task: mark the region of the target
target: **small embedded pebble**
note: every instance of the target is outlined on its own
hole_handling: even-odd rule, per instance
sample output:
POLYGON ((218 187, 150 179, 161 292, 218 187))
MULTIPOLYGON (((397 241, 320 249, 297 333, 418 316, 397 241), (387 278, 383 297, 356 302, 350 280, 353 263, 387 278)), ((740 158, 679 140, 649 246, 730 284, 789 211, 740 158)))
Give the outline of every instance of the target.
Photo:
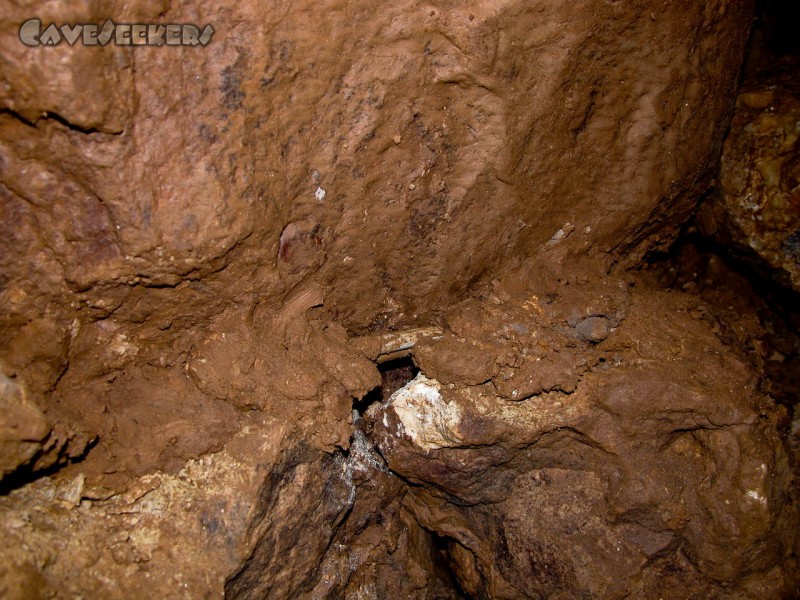
POLYGON ((608 318, 595 316, 586 318, 578 323, 575 328, 578 338, 584 342, 597 343, 602 341, 608 337, 610 330, 608 318))

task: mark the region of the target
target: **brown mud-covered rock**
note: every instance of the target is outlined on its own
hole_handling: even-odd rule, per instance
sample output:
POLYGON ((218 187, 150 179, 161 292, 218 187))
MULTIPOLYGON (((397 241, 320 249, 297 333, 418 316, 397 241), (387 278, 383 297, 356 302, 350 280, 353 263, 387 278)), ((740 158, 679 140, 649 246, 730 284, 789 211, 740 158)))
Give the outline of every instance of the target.
POLYGON ((42 449, 43 444, 51 430, 50 426, 42 413, 26 396, 25 390, 4 375, 0 373, 0 480, 15 471, 21 466, 29 464, 42 449))
MULTIPOLYGON (((583 365, 565 368, 558 352, 535 356, 540 374, 556 369, 572 375, 558 387, 536 386, 515 402, 498 395, 492 385, 445 384, 429 378, 425 369, 412 383, 368 411, 371 435, 391 469, 414 484, 406 505, 424 527, 447 539, 452 563, 461 587, 473 597, 535 598, 544 597, 788 597, 797 592, 792 554, 798 518, 788 495, 789 464, 774 425, 780 414, 758 388, 758 380, 745 362, 724 347, 694 308, 692 298, 637 289, 622 324, 604 340, 591 346, 583 365), (682 587, 670 591, 665 578, 680 578, 682 587)), ((480 340, 497 340, 490 355, 505 356, 511 343, 496 334, 526 327, 534 339, 548 339, 546 321, 555 311, 548 303, 524 317, 527 301, 515 312, 513 303, 487 307, 480 340)), ((442 351, 442 361, 449 362, 452 354, 442 351)))
MULTIPOLYGON (((743 47, 750 1, 714 2, 687 8, 683 3, 530 4, 508 1, 486 1, 471 8, 408 2, 374 12, 355 3, 303 3, 267 11, 242 1, 222 8, 142 4, 135 12, 112 4, 103 9, 120 21, 164 18, 214 24, 217 32, 208 48, 21 47, 16 28, 28 16, 24 7, 8 6, 0 39, 4 64, 0 128, 5 257, 24 257, 25 269, 7 269, 2 292, 13 324, 39 317, 50 302, 54 320, 67 331, 79 307, 83 320, 117 316, 160 324, 192 324, 221 309, 231 296, 279 302, 291 288, 310 278, 330 288, 326 312, 353 330, 427 319, 426 315, 460 296, 469 286, 511 257, 544 258, 549 245, 560 244, 572 253, 633 260, 655 240, 647 234, 673 231, 711 175, 743 47), (171 308, 152 286, 170 289, 171 308)), ((98 11, 47 5, 42 20, 103 19, 98 11)))
MULTIPOLYGON (((3 563, 14 573, 22 565, 29 565, 21 571, 42 588, 38 596, 24 584, 22 593, 11 597, 79 597, 108 598, 136 596, 145 593, 157 597, 222 597, 225 580, 244 562, 256 539, 247 535, 260 521, 259 507, 274 494, 274 484, 303 462, 315 462, 296 440, 287 438, 290 426, 272 419, 253 420, 230 441, 225 451, 188 461, 175 475, 159 472, 128 480, 128 490, 122 494, 91 482, 81 471, 71 478, 43 479, 10 494, 2 504, 3 563), (282 459, 282 448, 289 448, 289 457, 282 459)), ((316 469, 305 479, 310 488, 324 485, 325 474, 316 469)), ((292 493, 290 484, 285 493, 292 493)), ((314 509, 309 507, 309 519, 314 509)))
POLYGON ((273 419, 253 418, 231 439, 225 449, 188 462, 176 474, 157 472, 129 480, 129 488, 123 495, 103 486, 91 486, 83 473, 57 483, 47 478, 10 494, 0 506, 0 534, 3 540, 0 588, 4 597, 21 598, 89 596, 95 598, 130 597, 141 593, 160 598, 238 597, 243 598, 342 597, 346 589, 349 597, 456 598, 435 568, 432 538, 401 507, 406 487, 390 474, 361 438, 349 456, 323 453, 290 434, 293 425, 273 419))
POLYGON ((800 120, 800 60, 784 66, 775 73, 769 72, 746 82, 739 96, 731 133, 725 142, 718 189, 711 201, 705 204, 699 216, 699 223, 705 233, 716 236, 735 253, 761 271, 769 274, 776 281, 796 291, 800 291, 800 130, 797 125, 800 120))
POLYGON ((0 434, 2 452, 0 597, 320 598, 601 597, 656 597, 684 585, 701 595, 722 589, 765 599, 788 589, 794 566, 788 557, 795 517, 787 498, 788 475, 769 400, 756 388, 758 367, 746 367, 674 298, 638 289, 622 268, 636 268, 647 251, 669 245, 714 175, 750 23, 753 0, 564 3, 487 0, 466 5, 408 0, 379 7, 348 0, 212 4, 157 2, 50 2, 36 8, 6 0, 0 19, 0 434), (25 47, 18 26, 35 15, 44 23, 137 22, 213 24, 213 41, 205 47, 25 47), (388 406, 377 403, 412 376, 423 398, 402 390, 388 406), (384 366, 412 354, 417 365, 384 366), (442 397, 429 412, 429 387, 442 397))

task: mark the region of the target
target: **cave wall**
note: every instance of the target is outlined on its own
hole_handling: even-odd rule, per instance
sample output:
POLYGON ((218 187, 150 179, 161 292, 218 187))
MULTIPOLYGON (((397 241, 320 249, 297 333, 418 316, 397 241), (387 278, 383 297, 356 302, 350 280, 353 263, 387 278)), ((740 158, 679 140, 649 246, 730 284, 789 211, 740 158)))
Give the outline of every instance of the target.
POLYGON ((714 168, 746 37, 752 2, 632 4, 491 1, 464 8, 451 4, 402 3, 380 10, 350 2, 260 5, 240 2, 222 8, 141 3, 135 10, 111 3, 46 3, 37 15, 44 21, 100 20, 111 14, 120 22, 153 19, 214 24, 217 33, 208 47, 143 48, 66 46, 30 49, 20 43, 16 30, 29 8, 11 3, 4 12, 2 90, 5 260, 26 260, 17 278, 9 268, 4 287, 13 324, 28 322, 50 309, 54 321, 71 320, 78 309, 97 317, 114 313, 122 323, 141 321, 149 303, 159 305, 150 321, 165 323, 158 310, 200 318, 220 311, 219 297, 264 297, 276 306, 298 285, 312 281, 326 288, 326 310, 351 331, 413 323, 457 298, 501 264, 519 256, 536 261, 547 242, 567 224, 578 233, 564 243, 574 254, 596 254, 599 261, 636 257, 654 240, 645 236, 675 226, 667 217, 686 215, 714 168), (211 299, 185 288, 201 279, 213 280, 211 299), (174 293, 150 301, 154 286, 174 293), (186 307, 182 312, 165 307, 167 298, 186 307))
MULTIPOLYGON (((659 334, 628 315, 673 303, 633 286, 628 272, 652 249, 665 248, 711 184, 730 115, 754 2, 47 2, 35 9, 42 22, 102 21, 212 24, 216 32, 208 47, 90 47, 62 45, 29 49, 19 42, 19 24, 32 16, 26 4, 5 1, 0 22, 0 362, 3 376, 3 476, 7 492, 43 473, 52 475, 7 495, 3 536, 33 550, 9 559, 6 589, 87 590, 100 598, 148 584, 165 597, 534 597, 543 591, 523 583, 534 567, 513 560, 494 572, 500 535, 461 515, 461 534, 443 526, 432 499, 410 494, 388 465, 454 506, 481 501, 463 489, 440 493, 448 477, 393 463, 378 428, 366 434, 352 407, 381 383, 370 336, 434 324, 446 340, 413 359, 430 376, 504 405, 543 394, 572 394, 594 368, 589 353, 617 329, 628 327, 625 361, 666 361, 670 344, 634 349, 659 334), (500 328, 539 330, 547 350, 533 367, 526 357, 539 342, 524 336, 504 348, 490 341, 500 328), (465 298, 486 306, 509 305, 506 317, 457 317, 465 298), (113 519, 121 550, 106 552, 101 519, 113 519), (192 551, 177 560, 163 538, 192 551), (28 505, 54 506, 32 517, 28 505), (242 477, 223 477, 219 463, 242 477)), ((788 476, 768 403, 745 374, 746 398, 722 394, 719 403, 745 402, 734 419, 707 428, 737 427, 742 431, 707 445, 711 457, 690 467, 699 474, 755 430, 755 452, 775 468, 756 491, 773 509, 760 516, 758 537, 736 537, 742 554, 760 557, 746 576, 699 563, 719 558, 685 539, 703 538, 705 501, 685 500, 698 530, 660 545, 647 538, 641 565, 599 560, 628 582, 636 579, 658 552, 696 577, 696 590, 752 589, 756 595, 776 592, 786 578, 782 565, 786 540, 775 553, 762 551, 793 517, 779 500, 788 476), (778 587, 758 587, 767 573, 778 587)), ((625 468, 600 456, 587 462, 516 457, 498 479, 524 482, 542 468, 568 488, 575 473, 593 473, 583 509, 611 520, 619 504, 606 486, 625 468)), ((672 343, 688 347, 701 367, 652 377, 654 390, 700 371, 715 334, 709 325, 676 325, 672 343)), ((567 414, 564 423, 605 450, 619 437, 633 460, 657 462, 658 451, 638 449, 635 423, 630 434, 597 435, 567 414)), ((489 469, 497 456, 536 441, 486 424, 489 469)), ((619 407, 606 410, 609 388, 593 380, 579 392, 587 416, 598 407, 622 420, 619 407)), ((648 531, 666 526, 672 533, 686 523, 652 517, 663 500, 637 508, 648 531)), ((563 548, 535 551, 533 560, 570 574, 563 548)), ((564 575, 562 585, 575 593, 599 593, 586 576, 564 575)), ((697 391, 690 406, 709 420, 710 394, 697 391)), ((732 490, 742 469, 730 466, 725 485, 732 490)), ((652 592, 646 577, 632 588, 652 592)), ((529 504, 502 509, 522 515, 529 504)))

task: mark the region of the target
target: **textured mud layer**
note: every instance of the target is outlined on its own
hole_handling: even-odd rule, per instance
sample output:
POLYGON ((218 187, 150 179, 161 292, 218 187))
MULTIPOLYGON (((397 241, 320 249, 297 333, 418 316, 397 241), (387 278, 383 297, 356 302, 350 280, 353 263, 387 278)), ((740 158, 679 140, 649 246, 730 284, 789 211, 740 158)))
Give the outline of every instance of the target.
POLYGON ((797 522, 790 468, 777 425, 787 418, 762 386, 763 369, 691 293, 667 292, 639 271, 644 256, 668 247, 713 181, 730 116, 753 8, 751 0, 592 2, 489 0, 468 4, 406 0, 379 7, 339 0, 258 3, 242 0, 224 5, 168 2, 45 3, 35 16, 45 22, 212 23, 217 33, 208 47, 24 47, 17 34, 31 7, 5 1, 0 21, 0 596, 14 598, 530 598, 793 597, 797 522))

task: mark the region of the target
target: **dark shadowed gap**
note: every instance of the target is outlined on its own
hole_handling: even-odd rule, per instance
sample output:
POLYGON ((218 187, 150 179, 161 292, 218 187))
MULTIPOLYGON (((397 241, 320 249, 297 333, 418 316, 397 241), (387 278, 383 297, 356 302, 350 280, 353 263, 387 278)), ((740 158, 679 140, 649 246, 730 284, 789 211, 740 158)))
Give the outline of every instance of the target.
POLYGON ((16 489, 40 479, 53 476, 60 470, 70 464, 81 462, 98 443, 99 438, 93 438, 86 446, 84 450, 80 454, 73 457, 61 454, 54 464, 44 468, 35 469, 33 465, 35 465, 36 461, 41 455, 34 457, 29 464, 23 465, 19 467, 13 472, 6 475, 0 483, 0 497, 7 495, 16 489))
POLYGON ((763 31, 763 43, 774 55, 800 54, 800 37, 798 33, 798 26, 800 22, 800 4, 795 0, 761 0, 757 2, 755 27, 757 31, 763 31))
POLYGON ((800 36, 797 31, 800 26, 800 3, 796 0, 757 0, 755 18, 748 46, 743 73, 745 78, 758 72, 771 71, 779 71, 785 68, 791 68, 790 64, 800 57, 800 36))
POLYGON ((433 562, 437 578, 448 588, 452 591, 454 600, 467 599, 469 597, 462 588, 453 570, 449 547, 452 542, 449 538, 430 532, 432 542, 433 562))
MULTIPOLYGON (((757 255, 743 255, 712 239, 699 234, 694 227, 689 226, 678 238, 668 252, 654 254, 649 257, 649 266, 663 287, 693 295, 713 310, 709 317, 719 322, 722 335, 739 320, 749 316, 757 319, 761 330, 760 337, 748 343, 739 343, 739 349, 746 355, 750 355, 755 363, 762 363, 766 381, 763 389, 778 403, 787 407, 788 413, 784 428, 788 428, 792 411, 800 402, 800 294, 778 283, 770 269, 757 255)), ((736 345, 736 340, 732 339, 727 342, 736 345)))
POLYGON ((353 408, 361 414, 371 405, 376 402, 384 402, 395 392, 414 379, 419 372, 411 357, 404 357, 377 364, 381 375, 381 385, 371 391, 359 400, 354 400, 353 408))

